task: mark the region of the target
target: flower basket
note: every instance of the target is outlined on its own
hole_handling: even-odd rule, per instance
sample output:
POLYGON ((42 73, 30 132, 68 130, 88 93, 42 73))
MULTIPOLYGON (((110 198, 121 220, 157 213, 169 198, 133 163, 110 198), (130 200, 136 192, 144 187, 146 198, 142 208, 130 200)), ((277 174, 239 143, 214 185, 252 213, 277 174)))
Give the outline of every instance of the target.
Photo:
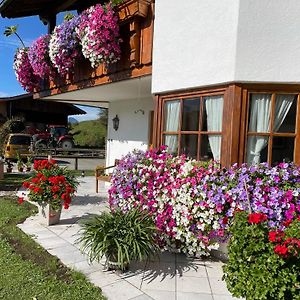
POLYGON ((42 203, 38 205, 39 216, 39 220, 42 225, 50 226, 53 225, 58 224, 60 220, 61 212, 62 207, 58 207, 60 208, 54 210, 49 204, 45 203, 42 203))
POLYGON ((136 16, 145 18, 147 16, 149 7, 151 3, 151 0, 128 0, 130 1, 125 1, 121 4, 118 6, 117 10, 119 18, 121 21, 125 21, 131 18, 136 16))

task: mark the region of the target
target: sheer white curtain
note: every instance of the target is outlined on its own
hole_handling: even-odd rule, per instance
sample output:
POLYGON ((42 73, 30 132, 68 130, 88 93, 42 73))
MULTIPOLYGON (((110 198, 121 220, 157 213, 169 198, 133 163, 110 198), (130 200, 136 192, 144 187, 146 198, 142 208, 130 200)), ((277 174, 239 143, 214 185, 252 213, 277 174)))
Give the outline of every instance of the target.
MULTIPOLYGON (((271 98, 271 94, 252 94, 251 97, 250 109, 249 132, 270 132, 270 118, 271 98)), ((268 143, 268 137, 262 136, 249 136, 247 146, 247 163, 251 164, 255 164, 260 163, 261 152, 265 147, 268 143)))
MULTIPOLYGON (((178 100, 174 101, 166 101, 165 104, 165 108, 164 131, 171 132, 177 132, 179 127, 180 106, 180 102, 181 101, 178 100)), ((168 151, 171 153, 177 153, 178 141, 178 136, 176 135, 166 135, 165 138, 164 142, 167 147, 168 145, 168 151)))
POLYGON ((292 105, 295 98, 295 95, 290 95, 286 94, 288 95, 277 95, 276 98, 275 106, 274 123, 274 131, 277 132, 283 123, 292 105))
MULTIPOLYGON (((222 130, 222 126, 223 104, 223 97, 222 95, 218 95, 216 96, 210 96, 204 97, 206 113, 207 113, 207 130, 210 131, 221 132, 222 130)), ((208 138, 210 147, 212 151, 214 160, 220 161, 221 146, 221 136, 219 135, 209 135, 208 138)))
MULTIPOLYGON (((271 94, 252 94, 251 100, 250 111, 249 132, 270 132, 270 123, 271 101, 271 94)), ((275 101, 274 122, 273 131, 277 132, 283 123, 292 105, 296 95, 277 95, 275 101)), ((252 164, 256 164, 260 162, 261 151, 265 148, 268 143, 268 137, 258 136, 249 136, 248 140, 247 151, 247 163, 252 164)))

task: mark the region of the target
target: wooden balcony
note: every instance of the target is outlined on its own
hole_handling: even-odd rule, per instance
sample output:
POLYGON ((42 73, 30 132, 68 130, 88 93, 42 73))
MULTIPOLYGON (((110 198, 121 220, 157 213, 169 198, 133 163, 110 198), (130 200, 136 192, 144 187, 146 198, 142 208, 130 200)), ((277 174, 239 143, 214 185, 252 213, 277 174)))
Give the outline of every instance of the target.
POLYGON ((154 0, 128 0, 117 6, 117 12, 119 16, 120 28, 120 33, 122 41, 121 46, 121 58, 118 62, 107 67, 102 65, 94 69, 90 66, 90 61, 83 59, 79 60, 76 64, 74 74, 64 79, 60 78, 45 84, 41 90, 34 93, 34 98, 38 98, 56 95, 62 93, 68 92, 95 86, 142 76, 149 75, 152 73, 152 47, 153 33, 154 11, 154 0))

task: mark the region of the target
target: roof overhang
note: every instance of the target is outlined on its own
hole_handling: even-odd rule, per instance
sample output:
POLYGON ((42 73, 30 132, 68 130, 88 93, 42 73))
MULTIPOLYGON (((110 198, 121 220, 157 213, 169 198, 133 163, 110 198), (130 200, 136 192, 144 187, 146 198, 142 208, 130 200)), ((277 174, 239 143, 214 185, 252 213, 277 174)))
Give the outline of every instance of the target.
POLYGON ((54 95, 41 98, 42 100, 63 102, 70 103, 78 105, 82 105, 98 107, 103 108, 108 108, 109 103, 112 102, 126 100, 139 99, 152 97, 151 90, 151 75, 127 80, 125 80, 111 83, 77 90, 54 95))
POLYGON ((58 0, 31 0, 27 1, 21 0, 3 0, 0 4, 0 12, 3 17, 14 18, 30 16, 38 15, 43 16, 54 14, 65 11, 70 10, 81 10, 100 1, 90 0, 83 1, 77 0, 68 0, 64 1, 58 0))

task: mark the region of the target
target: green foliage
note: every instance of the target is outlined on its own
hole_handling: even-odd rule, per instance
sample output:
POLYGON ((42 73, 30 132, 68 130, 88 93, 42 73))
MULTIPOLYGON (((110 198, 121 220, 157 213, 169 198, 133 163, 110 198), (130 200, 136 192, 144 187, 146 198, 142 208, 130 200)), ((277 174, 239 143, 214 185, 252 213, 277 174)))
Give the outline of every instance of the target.
POLYGON ((74 18, 74 14, 69 12, 65 14, 64 19, 66 21, 68 21, 74 18))
POLYGON ((25 45, 23 41, 17 32, 18 26, 19 25, 12 25, 14 26, 9 26, 5 27, 5 30, 3 34, 7 37, 11 36, 12 35, 16 35, 23 47, 24 49, 25 47, 25 45))
MULTIPOLYGON (((243 297, 249 300, 269 300, 280 299, 285 300, 289 299, 300 300, 300 260, 299 255, 284 258, 274 253, 274 244, 269 241, 268 236, 269 228, 264 224, 249 224, 246 212, 240 212, 235 215, 234 221, 230 229, 232 236, 230 240, 228 252, 229 256, 229 261, 224 267, 224 278, 230 292, 236 297, 243 297)), ((286 231, 286 237, 293 237, 300 238, 300 222, 296 220, 286 231)))
POLYGON ((96 299, 104 299, 99 289, 88 282, 82 274, 72 271, 61 264, 57 258, 52 256, 35 242, 32 238, 23 233, 16 225, 37 211, 35 207, 27 203, 20 205, 17 204, 17 199, 0 197, 0 267, 1 271, 0 282, 0 299, 11 300, 36 299, 52 300, 53 299, 67 300, 72 299, 85 299, 89 300, 96 299))
POLYGON ((123 0, 111 0, 112 5, 115 6, 125 1, 123 0))
POLYGON ((124 269, 132 260, 142 260, 158 252, 158 247, 155 242, 155 236, 156 228, 153 221, 149 215, 137 209, 133 209, 124 214, 122 211, 118 210, 114 212, 105 212, 98 216, 94 216, 82 224, 82 237, 77 241, 82 244, 82 250, 87 251, 91 261, 98 261, 105 255, 108 264, 110 261, 117 262, 117 266, 121 269, 124 269))
POLYGON ((101 120, 92 120, 88 121, 83 121, 73 126, 71 133, 75 133, 74 138, 75 145, 77 145, 81 147, 91 147, 104 148, 105 146, 106 130, 106 126, 102 124, 101 120))

